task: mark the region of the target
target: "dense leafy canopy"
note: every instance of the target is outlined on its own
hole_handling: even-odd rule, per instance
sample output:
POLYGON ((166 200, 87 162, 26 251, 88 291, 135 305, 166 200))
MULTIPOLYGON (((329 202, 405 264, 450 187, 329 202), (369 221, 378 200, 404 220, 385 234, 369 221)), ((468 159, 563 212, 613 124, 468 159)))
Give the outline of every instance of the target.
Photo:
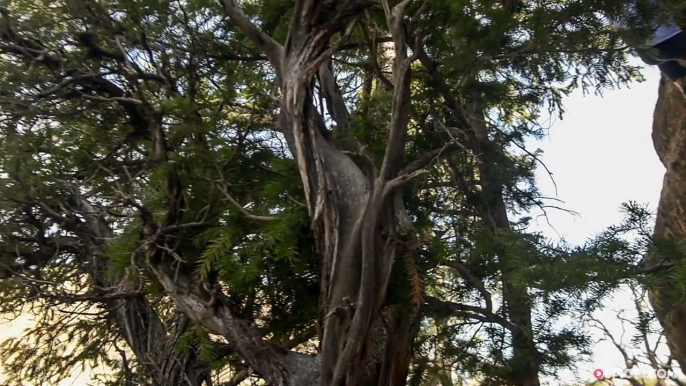
MULTIPOLYGON (((9 384, 52 384, 82 364, 104 364, 113 370, 96 381, 102 385, 171 384, 235 383, 262 376, 245 346, 228 338, 245 327, 270 343, 252 343, 261 350, 318 353, 324 321, 337 312, 321 288, 324 278, 322 233, 311 227, 315 214, 303 185, 303 170, 281 115, 288 71, 275 68, 264 39, 230 15, 235 3, 200 0, 173 1, 15 0, 5 3, 0 22, 0 311, 16 315, 33 311, 38 322, 32 330, 1 349, 9 384)), ((411 2, 400 24, 387 23, 383 3, 361 2, 330 39, 331 55, 307 85, 312 109, 324 118, 326 146, 340 148, 368 177, 379 171, 391 148, 401 149, 396 174, 409 176, 390 198, 399 230, 377 235, 394 249, 388 289, 372 319, 365 347, 369 377, 381 372, 392 341, 400 346, 407 378, 410 385, 463 384, 467 378, 480 379, 483 385, 531 385, 584 359, 590 344, 583 322, 619 284, 663 269, 642 265, 643 254, 653 245, 648 212, 636 204, 627 205, 627 221, 581 246, 560 245, 528 231, 529 215, 557 207, 536 189, 534 175, 542 154, 525 146, 526 140, 544 137, 548 129, 541 123, 551 114, 563 115, 563 97, 578 87, 599 92, 640 79, 638 69, 628 63, 627 50, 606 19, 622 5, 620 1, 520 1, 460 0, 411 2), (408 122, 401 146, 391 141, 398 126, 399 64, 393 42, 398 42, 399 24, 410 56, 409 103, 401 104, 408 122)), ((250 21, 279 44, 294 46, 300 2, 256 0, 239 5, 250 21)), ((660 253, 678 253, 679 245, 665 244, 660 253)), ((322 3, 321 7, 340 13, 347 7, 322 3)), ((673 276, 686 270, 671 266, 673 276)))

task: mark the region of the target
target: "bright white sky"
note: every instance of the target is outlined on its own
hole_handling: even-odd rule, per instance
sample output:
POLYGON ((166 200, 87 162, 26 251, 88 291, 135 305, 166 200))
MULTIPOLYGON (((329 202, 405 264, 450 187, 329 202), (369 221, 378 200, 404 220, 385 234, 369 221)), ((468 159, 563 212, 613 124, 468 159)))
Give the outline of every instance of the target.
MULTIPOLYGON (((584 96, 580 90, 565 100, 566 115, 551 126, 550 137, 536 144, 545 151, 543 161, 552 172, 558 189, 557 197, 566 203, 561 207, 579 212, 580 216, 575 218, 567 213, 559 211, 549 211, 549 217, 555 231, 541 219, 535 228, 545 232, 550 238, 557 239, 559 234, 572 244, 581 243, 610 225, 618 223, 622 218, 619 207, 622 203, 631 200, 648 204, 652 210, 657 208, 664 170, 654 150, 651 136, 653 112, 657 96, 659 73, 656 67, 645 68, 646 82, 632 85, 630 89, 606 91, 602 97, 593 95, 584 96)), ((593 363, 580 366, 580 374, 570 374, 566 381, 572 382, 575 376, 583 380, 593 380, 593 369, 600 368, 607 373, 624 369, 623 359, 617 349, 608 342, 603 342, 595 346, 593 363)), ((608 305, 609 310, 598 317, 619 336, 623 332, 612 310, 634 307, 628 293, 620 293, 608 305)), ((542 194, 555 198, 555 189, 544 169, 540 168, 537 177, 542 194)), ((624 339, 627 344, 632 334, 628 330, 624 339)))
MULTIPOLYGON (((550 137, 536 144, 545 151, 543 160, 553 173, 558 189, 557 198, 565 201, 564 207, 578 212, 581 217, 574 218, 565 212, 549 212, 550 221, 558 233, 571 243, 581 243, 594 234, 621 220, 620 205, 629 200, 647 203, 653 208, 657 207, 664 169, 656 155, 651 138, 652 116, 657 94, 659 74, 656 68, 646 68, 645 73, 647 81, 627 89, 608 91, 602 97, 591 95, 583 96, 580 90, 565 100, 567 113, 563 121, 556 121, 551 128, 550 137)), ((608 372, 623 369, 623 360, 615 348, 608 342, 597 344, 593 363, 581 365, 579 374, 569 373, 567 381, 572 382, 576 378, 591 380, 593 369, 600 368, 608 372)), ((19 334, 22 329, 28 326, 28 320, 21 320, 9 325, 5 324, 0 331, 0 338, 19 334)), ((544 195, 555 196, 554 186, 542 167, 538 174, 539 185, 544 195)), ((613 309, 633 307, 627 294, 620 294, 608 305, 613 309)), ((621 334, 621 326, 617 324, 612 311, 602 314, 601 319, 621 334)), ((88 376, 65 380, 59 385, 85 385, 88 376)), ((558 238, 557 233, 541 220, 537 227, 552 238, 558 238)))

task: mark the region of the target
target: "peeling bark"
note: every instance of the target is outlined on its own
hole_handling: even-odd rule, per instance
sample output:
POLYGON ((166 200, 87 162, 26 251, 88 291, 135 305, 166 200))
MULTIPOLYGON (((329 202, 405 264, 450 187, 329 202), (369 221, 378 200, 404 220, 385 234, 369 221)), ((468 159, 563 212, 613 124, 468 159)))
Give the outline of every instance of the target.
MULTIPOLYGON (((318 72, 327 103, 340 131, 346 130, 348 115, 327 64, 332 50, 328 45, 332 35, 343 30, 361 5, 354 1, 345 1, 329 4, 323 1, 298 1, 282 56, 278 60, 275 54, 267 55, 280 77, 282 94, 281 113, 281 129, 298 164, 322 266, 322 315, 323 333, 321 337, 322 361, 321 385, 377 385, 391 384, 390 375, 381 384, 365 370, 369 356, 396 352, 386 347, 390 332, 373 328, 384 300, 397 246, 394 238, 398 234, 395 190, 419 173, 400 175, 397 168, 402 159, 410 99, 410 64, 414 58, 408 58, 402 19, 409 1, 404 1, 392 9, 385 3, 385 12, 395 45, 396 53, 393 81, 395 86, 390 128, 389 144, 381 167, 377 170, 370 161, 364 171, 331 142, 322 119, 313 107, 311 83, 318 72), (371 335, 385 336, 381 343, 370 340, 371 335)), ((226 1, 224 5, 228 15, 266 52, 282 51, 264 38, 253 25, 241 25, 242 13, 234 2, 226 1)), ((385 359, 380 361, 383 372, 390 374, 392 366, 384 363, 385 359)))
MULTIPOLYGON (((500 181, 494 176, 497 163, 483 123, 483 111, 472 111, 474 118, 464 113, 428 55, 422 51, 421 37, 414 34, 412 24, 416 17, 404 17, 411 0, 403 0, 393 8, 381 1, 395 48, 392 78, 382 81, 393 93, 386 151, 378 168, 354 139, 347 135, 349 115, 329 63, 332 53, 339 47, 330 45, 331 36, 342 32, 341 45, 353 20, 369 3, 358 1, 296 0, 287 41, 284 47, 258 29, 242 11, 236 0, 223 0, 225 15, 264 52, 274 69, 282 92, 280 126, 298 166, 322 268, 320 321, 321 356, 309 356, 293 352, 263 339, 246 321, 239 318, 228 298, 218 290, 208 293, 166 244, 182 224, 185 188, 172 166, 166 173, 165 225, 158 225, 147 207, 126 203, 137 208, 143 224, 147 267, 183 314, 176 324, 181 330, 191 319, 211 333, 223 336, 252 369, 256 370, 270 385, 375 386, 399 386, 406 383, 412 344, 419 328, 420 304, 412 304, 409 312, 394 304, 386 304, 391 270, 399 253, 408 247, 413 231, 399 192, 402 185, 423 173, 422 168, 440 154, 459 147, 452 143, 401 170, 411 103, 411 64, 418 58, 432 77, 456 121, 470 132, 458 146, 478 156, 485 202, 478 207, 481 217, 495 235, 510 229, 500 181), (313 83, 317 75, 329 110, 347 147, 357 152, 361 162, 356 163, 334 143, 320 115, 313 106, 313 83), (411 44, 413 57, 407 56, 411 44)), ((144 297, 131 300, 113 299, 114 316, 138 358, 150 358, 150 366, 166 374, 158 380, 165 385, 182 384, 186 376, 192 385, 200 384, 209 367, 189 354, 177 364, 169 351, 181 331, 167 331, 144 297)), ((503 291, 512 329, 514 353, 520 372, 515 377, 522 386, 538 386, 539 358, 532 336, 530 300, 525 290, 516 289, 505 272, 502 278, 503 291)), ((137 131, 153 144, 150 158, 156 166, 170 159, 170 151, 160 114, 125 99, 123 90, 103 78, 94 80, 108 98, 116 98, 137 131)), ((105 222, 87 202, 76 199, 78 210, 86 214, 80 237, 89 240, 92 249, 88 254, 96 279, 104 265, 102 248, 113 235, 105 222)), ((61 65, 53 58, 21 51, 22 55, 55 71, 61 65)), ((103 286, 119 284, 102 281, 103 286)), ((489 300, 487 313, 493 314, 489 300)), ((32 42, 18 41, 25 46, 32 42)))
MULTIPOLYGON (((319 379, 319 373, 318 358, 289 351, 282 347, 265 341, 244 321, 236 317, 227 298, 220 293, 211 299, 198 281, 185 274, 172 271, 162 263, 151 263, 150 267, 166 291, 182 312, 211 333, 224 336, 242 357, 263 377, 272 385, 315 385, 319 379)), ((161 249, 153 249, 154 253, 161 253, 161 249)))
MULTIPOLYGON (((423 173, 420 166, 401 172, 410 107, 411 64, 416 58, 408 57, 403 17, 410 0, 404 0, 392 9, 384 2, 384 10, 395 45, 395 61, 392 80, 394 91, 387 150, 379 169, 369 160, 362 168, 332 142, 323 120, 312 104, 312 86, 315 75, 319 73, 327 101, 340 130, 347 130, 348 113, 329 66, 324 66, 338 47, 330 46, 330 38, 337 33, 347 34, 346 27, 369 3, 355 0, 337 2, 314 0, 297 0, 288 40, 283 47, 253 25, 234 0, 224 0, 225 14, 261 49, 272 64, 282 91, 280 124, 290 149, 298 164, 322 266, 322 354, 316 357, 295 353, 265 340, 243 320, 237 317, 232 304, 219 290, 211 293, 185 269, 179 269, 179 260, 167 243, 181 224, 185 203, 183 194, 185 187, 172 167, 165 171, 166 191, 164 227, 157 224, 148 208, 129 199, 122 199, 127 206, 136 207, 143 224, 147 267, 182 313, 175 325, 180 330, 168 331, 145 298, 111 299, 109 305, 124 338, 151 374, 159 374, 155 381, 161 385, 202 384, 210 367, 190 354, 181 358, 170 354, 176 340, 190 319, 212 333, 224 336, 238 354, 271 385, 403 385, 407 376, 411 344, 418 330, 419 309, 407 313, 387 304, 382 313, 392 268, 403 236, 411 234, 411 226, 397 192, 404 184, 423 173)), ((171 151, 162 122, 163 114, 127 96, 123 89, 101 77, 92 77, 81 85, 117 102, 142 140, 151 141, 150 164, 161 165, 169 160, 171 151)), ((106 287, 122 284, 117 280, 108 281, 101 275, 107 262, 102 251, 113 236, 104 216, 84 199, 73 197, 72 208, 85 218, 71 230, 88 243, 86 258, 96 284, 106 287)), ((2 36, 25 48, 13 53, 58 73, 63 65, 58 58, 36 53, 43 47, 8 32, 2 36)), ((351 138, 351 147, 362 151, 351 138)), ((9 24, 0 26, 10 32, 9 24)))

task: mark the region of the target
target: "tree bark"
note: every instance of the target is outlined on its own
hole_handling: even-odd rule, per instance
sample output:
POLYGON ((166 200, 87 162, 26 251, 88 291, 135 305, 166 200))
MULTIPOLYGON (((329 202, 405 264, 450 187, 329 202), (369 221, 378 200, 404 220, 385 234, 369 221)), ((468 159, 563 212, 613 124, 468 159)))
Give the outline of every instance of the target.
MULTIPOLYGON (((177 314, 171 326, 172 330, 168 331, 156 312, 144 296, 107 300, 107 308, 119 331, 120 336, 126 341, 147 374, 152 375, 150 381, 159 386, 187 384, 191 386, 201 386, 210 379, 211 364, 199 359, 191 347, 180 353, 176 346, 177 342, 190 326, 189 319, 186 315, 177 314)), ((74 205, 73 210, 84 218, 83 222, 76 223, 72 231, 80 236, 81 240, 85 241, 87 265, 90 269, 89 274, 95 285, 101 288, 127 288, 127 278, 107 278, 106 269, 108 260, 104 252, 107 245, 113 238, 112 232, 108 224, 102 217, 100 211, 78 196, 66 201, 74 205)))
MULTIPOLYGON (((210 381, 211 364, 198 358, 192 347, 180 353, 175 345, 189 326, 188 317, 184 315, 177 315, 169 331, 155 310, 144 296, 132 296, 102 297, 104 303, 121 337, 130 347, 146 374, 150 375, 151 384, 160 386, 184 384, 198 386, 210 381)), ((69 213, 58 213, 41 203, 33 203, 37 210, 52 218, 64 231, 77 236, 80 242, 70 246, 55 243, 54 255, 76 253, 82 261, 95 289, 126 288, 128 283, 125 277, 110 278, 105 271, 109 262, 104 250, 113 238, 112 230, 100 210, 75 193, 72 197, 64 198, 63 206, 69 213), (77 212, 82 219, 73 216, 77 212)), ((51 56, 39 40, 24 38, 21 32, 13 30, 9 15, 6 11, 0 17, 0 40, 9 43, 1 49, 2 53, 14 55, 19 61, 43 66, 56 74, 62 74, 67 65, 60 56, 51 56)), ((102 97, 120 99, 117 103, 121 107, 134 131, 146 138, 150 122, 143 109, 125 98, 124 89, 98 75, 74 81, 85 89, 97 91, 102 97)), ((78 79, 78 69, 70 75, 78 79)))
MULTIPOLYGON (((497 164, 484 127, 479 127, 484 111, 475 111, 476 120, 465 116, 435 66, 422 50, 420 37, 410 33, 414 17, 403 19, 410 0, 403 0, 393 8, 382 2, 395 50, 392 79, 387 81, 393 92, 386 151, 379 168, 351 136, 343 143, 358 153, 357 163, 334 144, 323 118, 313 106, 313 82, 317 73, 330 111, 344 137, 349 115, 328 63, 337 46, 330 43, 332 36, 341 32, 344 45, 352 18, 361 13, 368 4, 362 1, 296 0, 287 42, 282 46, 258 29, 242 11, 235 0, 223 0, 224 11, 234 24, 262 50, 274 68, 281 91, 280 128, 298 165, 322 267, 320 325, 321 356, 309 356, 293 352, 264 340, 246 321, 238 318, 229 301, 220 291, 210 292, 186 269, 177 269, 180 263, 167 244, 175 232, 168 229, 180 226, 184 208, 184 187, 173 167, 166 171, 166 201, 164 226, 155 222, 149 209, 135 204, 143 224, 147 267, 182 312, 209 332, 225 337, 241 357, 271 385, 373 386, 404 385, 408 373, 411 344, 419 329, 420 304, 413 304, 409 312, 396 304, 386 304, 391 270, 401 249, 408 247, 402 240, 413 233, 397 191, 405 184, 423 173, 422 169, 435 155, 401 171, 411 102, 411 65, 416 58, 420 60, 436 83, 455 119, 471 131, 461 145, 479 157, 485 204, 480 207, 482 218, 495 235, 510 229, 500 181, 493 175, 497 164), (408 36, 412 46, 412 56, 408 58, 408 36)), ((167 350, 177 333, 166 330, 146 300, 141 298, 130 301, 116 300, 115 317, 127 341, 139 357, 153 357, 150 366, 162 369, 173 367, 167 350)), ((531 305, 526 291, 516 288, 505 271, 502 282, 506 306, 511 320, 515 361, 521 364, 521 372, 516 375, 518 385, 538 386, 539 361, 531 330, 531 305)), ((122 89, 100 77, 90 80, 103 95, 117 101, 136 131, 151 143, 150 161, 158 166, 169 160, 170 151, 160 114, 130 101, 122 89)), ((103 266, 102 249, 113 234, 102 217, 84 200, 76 199, 76 205, 86 219, 77 232, 90 243, 89 257, 97 272, 103 266)), ((27 61, 39 63, 57 72, 60 68, 59 59, 34 53, 33 42, 8 33, 17 43, 32 49, 17 52, 27 61)), ((171 372, 200 382, 204 364, 190 357, 171 372)), ((178 384, 180 378, 162 378, 162 384, 178 384)), ((119 283, 101 282, 107 286, 119 283)))
POLYGON ((386 18, 393 35, 396 52, 393 81, 395 86, 388 145, 382 165, 378 171, 368 158, 363 170, 332 143, 322 118, 312 104, 312 84, 314 76, 319 72, 327 101, 340 130, 346 130, 347 113, 325 65, 335 47, 328 47, 330 37, 346 27, 350 18, 360 11, 363 4, 355 1, 330 2, 305 0, 296 2, 288 38, 283 49, 250 24, 234 1, 224 1, 227 15, 264 50, 280 79, 282 95, 281 112, 281 129, 298 164, 322 266, 322 286, 321 385, 372 385, 397 384, 399 376, 381 375, 399 371, 386 361, 390 360, 401 361, 405 358, 394 349, 387 346, 390 330, 380 329, 374 324, 383 303, 397 247, 396 207, 393 197, 395 189, 418 174, 399 175, 397 167, 402 159, 410 99, 411 60, 407 55, 402 19, 409 0, 403 1, 392 9, 385 3, 386 18), (391 358, 383 360, 379 374, 370 378, 366 363, 370 356, 385 352, 391 358), (383 378, 385 383, 379 383, 378 377, 383 378))

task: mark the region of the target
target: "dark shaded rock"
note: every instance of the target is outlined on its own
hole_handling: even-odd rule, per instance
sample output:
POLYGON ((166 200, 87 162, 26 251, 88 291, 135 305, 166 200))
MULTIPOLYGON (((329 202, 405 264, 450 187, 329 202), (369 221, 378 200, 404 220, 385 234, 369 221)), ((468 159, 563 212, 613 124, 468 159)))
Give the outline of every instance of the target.
MULTIPOLYGON (((663 78, 660 83, 659 94, 654 113, 653 131, 652 135, 655 148, 660 160, 666 169, 659 204, 654 234, 656 239, 682 240, 686 239, 686 172, 683 167, 686 163, 686 100, 672 83, 663 78)), ((665 274, 656 286, 650 287, 650 302, 658 313, 660 323, 664 329, 668 345, 674 358, 678 362, 682 369, 686 369, 686 305, 674 306, 681 298, 680 284, 675 282, 665 274)), ((656 254, 649 254, 646 259, 648 264, 658 264, 656 254)))

